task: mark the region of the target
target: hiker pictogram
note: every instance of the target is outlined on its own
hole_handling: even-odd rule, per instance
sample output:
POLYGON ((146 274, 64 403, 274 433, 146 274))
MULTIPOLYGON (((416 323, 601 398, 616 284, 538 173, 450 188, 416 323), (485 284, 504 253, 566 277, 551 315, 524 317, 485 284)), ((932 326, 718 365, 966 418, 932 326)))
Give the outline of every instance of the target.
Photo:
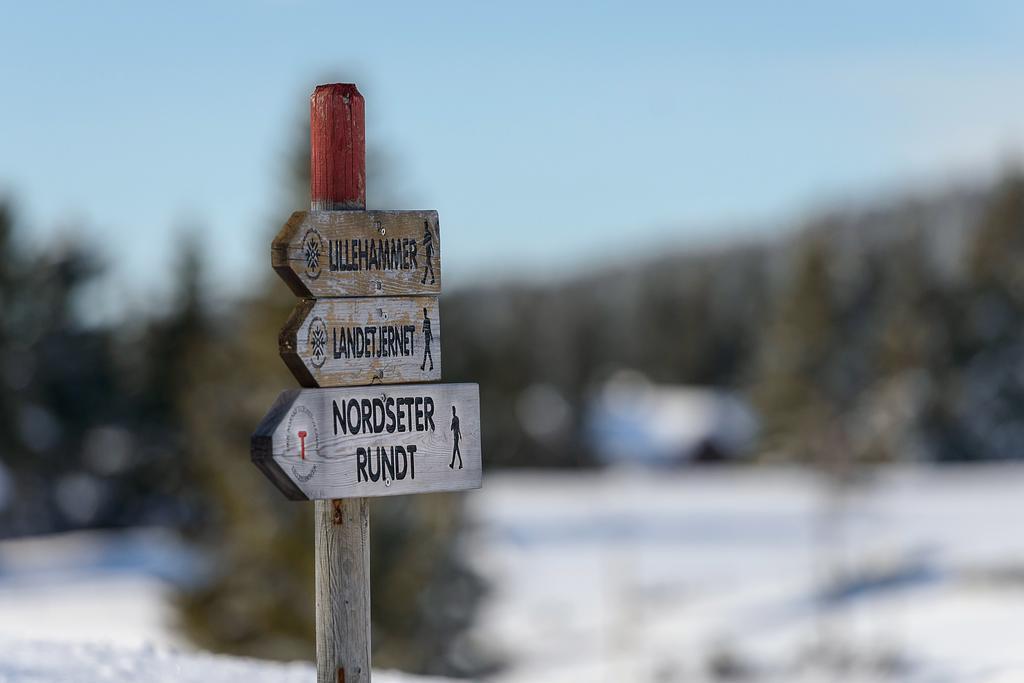
POLYGON ((423 276, 420 284, 426 284, 427 271, 429 270, 431 279, 430 280, 431 284, 435 284, 435 277, 433 267, 433 254, 434 250, 433 237, 428 222, 424 220, 424 232, 422 240, 425 253, 425 262, 423 276))
POLYGON ((428 358, 430 362, 430 371, 434 369, 431 347, 431 343, 433 339, 430 320, 428 316, 428 311, 424 307, 423 312, 422 330, 424 338, 424 356, 421 365, 421 371, 425 371, 428 358))
POLYGON ((449 467, 454 470, 455 459, 458 455, 459 465, 458 469, 463 469, 463 464, 459 445, 461 438, 460 420, 456 412, 456 408, 453 404, 452 409, 452 413, 451 432, 452 430, 454 444, 452 458, 449 467))

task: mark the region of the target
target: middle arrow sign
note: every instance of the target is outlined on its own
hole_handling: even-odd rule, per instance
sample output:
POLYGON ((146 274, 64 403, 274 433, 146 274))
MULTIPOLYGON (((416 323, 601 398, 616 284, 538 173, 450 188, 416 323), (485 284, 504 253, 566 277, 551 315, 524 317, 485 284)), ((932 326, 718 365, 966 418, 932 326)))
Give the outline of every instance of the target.
POLYGON ((297 306, 279 336, 280 355, 301 384, 306 387, 437 381, 441 376, 440 351, 440 324, 437 297, 366 298, 303 300, 297 306))

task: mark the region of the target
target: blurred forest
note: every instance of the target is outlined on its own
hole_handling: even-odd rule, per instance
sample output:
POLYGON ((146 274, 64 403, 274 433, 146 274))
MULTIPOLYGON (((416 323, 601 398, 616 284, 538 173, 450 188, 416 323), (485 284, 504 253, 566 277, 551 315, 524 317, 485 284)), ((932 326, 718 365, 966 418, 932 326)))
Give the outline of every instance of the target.
MULTIPOLYGON (((814 463, 829 457, 864 463, 903 460, 962 461, 1017 458, 1024 454, 1024 326, 1024 175, 1010 170, 990 186, 956 189, 827 212, 775 237, 662 256, 552 284, 504 283, 448 292, 443 296, 444 381, 476 381, 481 385, 486 467, 592 467, 598 462, 582 433, 586 404, 606 379, 622 368, 641 372, 654 382, 729 389, 751 401, 763 427, 752 456, 757 461, 814 463), (569 408, 543 430, 531 429, 529 415, 553 400, 569 408)), ((179 595, 182 626, 197 645, 214 650, 276 658, 312 657, 312 507, 286 501, 248 461, 249 434, 279 391, 296 385, 276 353, 277 334, 295 300, 271 272, 225 315, 213 313, 204 291, 204 263, 196 238, 180 240, 174 304, 169 310, 107 327, 87 327, 78 313, 104 256, 81 243, 35 253, 23 246, 13 201, 0 201, 0 405, 0 522, 5 536, 92 527, 173 526, 209 559, 207 571, 179 595)), ((374 658, 382 666, 427 673, 473 676, 493 664, 467 634, 484 587, 461 559, 457 541, 465 521, 456 495, 424 495, 375 500, 372 510, 374 658)), ((298 145, 289 181, 293 194, 279 216, 308 204, 308 150, 298 145)), ((379 184, 383 167, 370 152, 368 187, 379 184)))
POLYGON ((1014 265, 1024 252, 1024 176, 1011 169, 990 187, 946 190, 929 196, 907 197, 824 213, 776 237, 675 254, 593 273, 559 285, 504 284, 451 293, 443 303, 445 334, 460 341, 443 348, 446 381, 480 380, 486 425, 484 445, 488 466, 572 467, 598 464, 582 433, 581 422, 588 399, 619 369, 636 370, 657 383, 710 387, 734 391, 751 402, 763 427, 752 454, 755 460, 813 463, 828 455, 865 463, 901 460, 966 461, 1024 457, 1024 327, 1024 271, 1014 265), (523 401, 535 396, 559 396, 570 407, 560 427, 537 435, 529 430, 523 401))

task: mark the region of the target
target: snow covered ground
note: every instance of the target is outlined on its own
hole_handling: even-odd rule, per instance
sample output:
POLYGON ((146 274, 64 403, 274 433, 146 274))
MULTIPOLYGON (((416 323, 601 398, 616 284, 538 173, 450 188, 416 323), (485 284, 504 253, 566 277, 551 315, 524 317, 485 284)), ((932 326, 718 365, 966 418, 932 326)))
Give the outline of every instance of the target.
POLYGON ((186 581, 199 570, 199 563, 173 533, 163 530, 144 529, 120 532, 82 532, 0 541, 0 639, 33 639, 71 642, 98 641, 108 644, 127 646, 187 647, 187 642, 177 633, 171 600, 173 584, 186 581))
MULTIPOLYGON (((467 494, 475 529, 465 548, 493 587, 474 634, 479 644, 503 655, 509 666, 495 678, 501 683, 655 682, 733 680, 770 682, 903 681, 914 683, 1005 683, 1024 680, 1024 501, 1024 467, 1001 466, 966 469, 891 469, 838 504, 811 476, 797 471, 764 469, 495 474, 485 477, 484 490, 467 494)), ((103 681, 313 681, 311 664, 276 664, 190 652, 175 631, 168 586, 198 572, 196 560, 170 536, 153 530, 117 534, 80 534, 0 543, 0 683, 103 681)), ((375 680, 387 683, 418 679, 375 671, 375 680)))
MULTIPOLYGON (((120 532, 81 532, 0 542, 0 683, 212 683, 244 681, 248 683, 308 683, 317 677, 312 663, 300 662, 286 664, 196 652, 177 631, 172 601, 173 587, 189 581, 202 571, 202 563, 172 533, 154 528, 120 532)), ((374 671, 374 680, 380 683, 444 683, 444 679, 412 676, 390 671, 374 671)))
MULTIPOLYGON (((308 663, 283 664, 250 659, 184 652, 151 646, 132 647, 86 643, 65 643, 0 640, 0 683, 310 683, 316 679, 315 669, 308 663)), ((445 679, 408 676, 400 673, 375 671, 372 679, 378 683, 445 683, 445 679)))
POLYGON ((476 634, 479 641, 502 652, 510 666, 500 678, 502 682, 695 681, 736 678, 770 681, 1024 681, 1024 468, 1003 466, 968 469, 901 469, 882 472, 874 483, 837 505, 812 476, 794 471, 755 469, 709 471, 510 474, 485 478, 485 489, 470 497, 479 527, 468 550, 495 587, 476 634))

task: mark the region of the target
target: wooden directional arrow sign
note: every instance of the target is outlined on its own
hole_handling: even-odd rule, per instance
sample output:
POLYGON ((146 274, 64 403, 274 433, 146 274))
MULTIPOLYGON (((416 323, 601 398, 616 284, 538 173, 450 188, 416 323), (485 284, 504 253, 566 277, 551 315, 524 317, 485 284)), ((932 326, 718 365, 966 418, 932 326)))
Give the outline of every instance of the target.
POLYGON ((291 499, 331 499, 410 494, 480 488, 482 475, 480 441, 479 390, 475 383, 294 390, 283 392, 253 434, 251 452, 254 463, 291 499))
POLYGON ((438 297, 396 297, 305 300, 300 302, 282 331, 279 340, 280 354, 301 384, 308 387, 432 381, 441 380, 438 297))
POLYGON ((294 213, 272 242, 272 266, 298 296, 316 298, 327 297, 439 295, 441 279, 439 226, 437 211, 319 211, 294 213))

